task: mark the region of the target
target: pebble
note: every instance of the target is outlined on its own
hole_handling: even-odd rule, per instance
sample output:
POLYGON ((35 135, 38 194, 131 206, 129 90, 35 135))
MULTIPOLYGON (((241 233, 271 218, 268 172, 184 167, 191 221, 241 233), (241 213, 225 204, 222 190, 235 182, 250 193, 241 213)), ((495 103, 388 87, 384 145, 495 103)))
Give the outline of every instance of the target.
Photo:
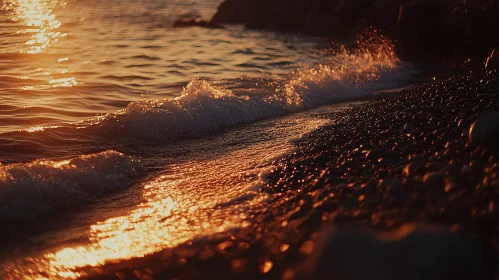
POLYGON ((473 146, 480 145, 484 145, 491 148, 495 149, 499 147, 499 112, 487 112, 477 117, 476 121, 472 124, 469 133, 469 141, 473 146))

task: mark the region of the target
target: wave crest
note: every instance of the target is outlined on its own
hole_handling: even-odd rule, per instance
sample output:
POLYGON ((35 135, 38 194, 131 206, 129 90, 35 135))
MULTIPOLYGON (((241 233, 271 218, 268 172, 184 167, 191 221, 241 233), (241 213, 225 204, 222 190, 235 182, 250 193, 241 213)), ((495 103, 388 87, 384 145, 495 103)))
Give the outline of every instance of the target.
POLYGON ((114 137, 116 133, 125 137, 147 139, 148 143, 163 143, 168 140, 201 135, 205 133, 248 123, 318 106, 359 98, 377 89, 396 86, 408 77, 402 70, 401 62, 394 52, 392 42, 377 32, 371 31, 370 35, 360 34, 357 47, 341 46, 334 54, 325 58, 323 63, 312 66, 305 66, 291 74, 289 79, 277 83, 274 81, 272 86, 264 84, 237 92, 222 88, 206 81, 194 79, 183 89, 180 96, 174 99, 157 100, 153 101, 145 99, 130 103, 127 108, 119 112, 102 117, 98 122, 104 129, 114 137))
POLYGON ((99 153, 81 156, 69 160, 57 161, 39 160, 29 163, 22 163, 6 165, 0 165, 0 220, 11 222, 28 221, 49 213, 61 208, 89 201, 108 191, 129 186, 134 178, 140 170, 140 164, 138 160, 115 151, 107 151, 99 153))

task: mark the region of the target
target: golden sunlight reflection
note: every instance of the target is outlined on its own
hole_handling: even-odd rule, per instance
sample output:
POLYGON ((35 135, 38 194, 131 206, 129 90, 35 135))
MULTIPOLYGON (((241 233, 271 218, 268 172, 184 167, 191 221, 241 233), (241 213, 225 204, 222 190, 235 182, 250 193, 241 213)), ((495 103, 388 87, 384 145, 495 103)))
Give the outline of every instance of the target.
POLYGON ((26 25, 26 29, 20 31, 17 33, 30 34, 31 39, 26 42, 27 49, 20 49, 20 53, 36 54, 41 52, 52 44, 58 42, 59 40, 67 35, 58 31, 61 25, 60 21, 56 19, 56 15, 53 13, 53 9, 58 6, 64 7, 66 3, 65 1, 53 0, 6 0, 2 5, 2 10, 8 10, 13 11, 13 15, 11 19, 14 21, 21 21, 26 25))
POLYGON ((24 130, 25 131, 31 133, 43 131, 47 129, 54 129, 60 127, 58 126, 37 126, 24 130))
MULTIPOLYGON (((24 46, 20 47, 20 53, 33 55, 42 53, 68 35, 67 33, 61 31, 62 22, 57 19, 53 9, 66 7, 67 2, 63 0, 7 0, 2 3, 1 9, 12 13, 9 19, 22 25, 21 30, 17 31, 17 34, 27 38, 24 46)), ((40 64, 39 67, 24 74, 24 79, 32 81, 40 81, 40 84, 31 84, 22 86, 22 90, 26 91, 41 90, 49 88, 72 87, 79 84, 74 76, 72 76, 66 64, 70 58, 65 56, 56 59, 50 58, 50 62, 42 59, 33 60, 40 64), (54 74, 59 75, 54 78, 54 74), (66 77, 59 76, 64 74, 66 77)))
POLYGON ((198 200, 193 196, 183 192, 181 186, 187 180, 168 175, 164 175, 155 179, 144 186, 143 195, 147 202, 142 203, 139 207, 126 215, 112 218, 92 225, 90 229, 89 239, 91 244, 87 246, 68 247, 57 252, 45 255, 45 269, 49 271, 51 275, 57 275, 69 278, 76 278, 82 275, 77 268, 96 267, 112 261, 142 257, 168 247, 174 246, 187 241, 198 235, 209 235, 232 228, 241 226, 240 216, 228 217, 216 219, 210 219, 207 209, 214 209, 219 198, 212 200, 198 200))
POLYGON ((76 77, 70 77, 70 78, 52 79, 48 82, 54 87, 70 87, 78 85, 78 83, 75 78, 76 77))
MULTIPOLYGON (((263 131, 264 135, 273 135, 268 141, 256 142, 244 149, 231 150, 221 155, 217 153, 203 160, 186 160, 168 167, 166 171, 144 181, 140 186, 140 197, 142 202, 127 212, 119 212, 111 218, 94 223, 89 228, 85 242, 49 249, 41 256, 33 258, 25 258, 7 268, 8 274, 15 280, 17 276, 30 274, 54 277, 75 278, 90 275, 106 264, 143 257, 186 242, 198 237, 208 237, 214 234, 232 229, 245 227, 249 225, 248 217, 251 209, 262 207, 269 197, 258 190, 264 183, 261 176, 267 170, 273 167, 272 162, 284 154, 288 154, 293 147, 291 140, 303 133, 307 133, 325 124, 327 120, 307 116, 303 118, 298 117, 291 120, 282 121, 275 126, 267 127, 270 131, 263 131)), ((267 271, 272 270, 272 264, 268 263, 263 269, 267 271)), ((204 143, 202 150, 212 149, 204 143)), ((237 139, 228 137, 227 141, 233 141, 237 139)), ((220 145, 219 141, 209 145, 220 145)), ((189 148, 197 149, 201 147, 194 146, 189 148)), ((239 137, 248 137, 234 133, 239 137)))

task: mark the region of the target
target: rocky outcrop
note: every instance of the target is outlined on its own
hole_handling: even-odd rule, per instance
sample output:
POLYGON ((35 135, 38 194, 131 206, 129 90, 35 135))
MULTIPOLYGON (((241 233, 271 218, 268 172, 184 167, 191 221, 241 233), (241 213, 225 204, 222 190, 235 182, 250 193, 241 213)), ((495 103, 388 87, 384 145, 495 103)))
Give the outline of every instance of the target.
POLYGON ((350 28, 352 28, 356 22, 366 15, 371 6, 371 0, 331 0, 327 1, 323 0, 255 0, 251 1, 247 0, 228 0, 221 4, 218 11, 211 20, 218 23, 241 23, 245 24, 250 28, 261 28, 288 31, 296 31, 322 35, 346 35, 350 28))
MULTIPOLYGON (((213 17, 211 21, 221 23, 247 23, 250 19, 250 15, 254 16, 256 12, 254 2, 246 0, 227 0, 220 5, 217 13, 213 17)), ((260 0, 260 5, 264 4, 260 0)))
POLYGON ((365 19, 398 41, 398 49, 400 53, 425 56, 439 56, 456 53, 468 53, 489 52, 499 44, 499 22, 499 0, 226 0, 212 19, 212 22, 221 24, 230 23, 244 24, 250 28, 269 29, 283 31, 303 32, 309 34, 339 37, 346 37, 365 19))
MULTIPOLYGON (((499 0, 479 1, 425 0, 413 1, 401 3, 398 16, 397 24, 388 26, 385 28, 399 39, 401 43, 399 49, 404 53, 427 55, 449 55, 457 53, 472 54, 478 53, 482 55, 496 47, 499 43, 498 37, 489 35, 499 33, 499 0)), ((374 18, 375 22, 379 22, 379 18, 374 18)))

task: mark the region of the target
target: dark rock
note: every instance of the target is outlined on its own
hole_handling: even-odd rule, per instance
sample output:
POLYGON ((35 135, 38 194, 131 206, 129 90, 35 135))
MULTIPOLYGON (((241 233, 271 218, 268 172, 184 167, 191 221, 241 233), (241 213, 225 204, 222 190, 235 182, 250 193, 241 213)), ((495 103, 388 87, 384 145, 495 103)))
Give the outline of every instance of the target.
POLYGON ((397 25, 399 21, 399 17, 403 0, 373 0, 372 9, 370 12, 370 16, 375 19, 377 24, 379 28, 384 29, 397 25))
POLYGON ((499 112, 489 112, 479 116, 475 122, 471 126, 469 133, 469 141, 473 146, 481 145, 493 149, 497 149, 499 145, 499 112))
POLYGON ((414 53, 421 49, 427 50, 432 49, 431 53, 424 52, 424 55, 444 52, 448 47, 448 43, 450 39, 450 33, 445 31, 446 27, 445 23, 447 12, 448 0, 438 0, 432 1, 410 1, 403 4, 400 9, 398 17, 398 27, 403 42, 411 42, 409 45, 404 43, 398 46, 404 53, 414 53), (411 38, 419 38, 417 41, 411 38))
POLYGON ((310 34, 343 37, 348 36, 368 19, 367 24, 373 24, 398 41, 397 50, 406 57, 427 58, 471 53, 483 56, 499 45, 499 37, 491 35, 499 32, 499 0, 484 0, 466 1, 444 0, 322 0, 227 0, 220 5, 217 13, 212 18, 212 23, 235 23, 244 24, 250 28, 268 29, 284 31, 303 32, 310 34))
POLYGON ((376 233, 351 229, 329 229, 322 232, 314 251, 305 267, 305 273, 301 274, 301 279, 347 279, 352 280, 359 279, 381 279, 385 280, 394 279, 435 279, 492 279, 494 271, 494 261, 487 245, 483 240, 470 238, 463 234, 440 229, 417 227, 413 225, 405 225, 394 231, 376 233))
POLYGON ((328 1, 329 6, 326 6, 331 13, 324 13, 324 7, 319 5, 316 6, 308 10, 303 21, 303 31, 309 33, 326 34, 336 36, 348 36, 351 30, 355 28, 359 21, 368 14, 372 4, 370 0, 351 0, 347 1, 328 1))
POLYGON ((225 0, 219 7, 217 13, 213 17, 211 21, 217 23, 247 23, 252 15, 256 12, 255 7, 256 3, 252 1, 242 0, 225 0))
POLYGON ((357 23, 362 17, 366 16, 371 6, 371 0, 352 0, 348 1, 338 0, 327 1, 323 0, 312 1, 300 0, 275 0, 271 1, 255 0, 228 0, 220 5, 217 13, 213 16, 212 21, 218 23, 241 23, 245 24, 250 28, 268 29, 303 32, 314 34, 342 36, 349 35, 350 30, 354 28, 357 23))

